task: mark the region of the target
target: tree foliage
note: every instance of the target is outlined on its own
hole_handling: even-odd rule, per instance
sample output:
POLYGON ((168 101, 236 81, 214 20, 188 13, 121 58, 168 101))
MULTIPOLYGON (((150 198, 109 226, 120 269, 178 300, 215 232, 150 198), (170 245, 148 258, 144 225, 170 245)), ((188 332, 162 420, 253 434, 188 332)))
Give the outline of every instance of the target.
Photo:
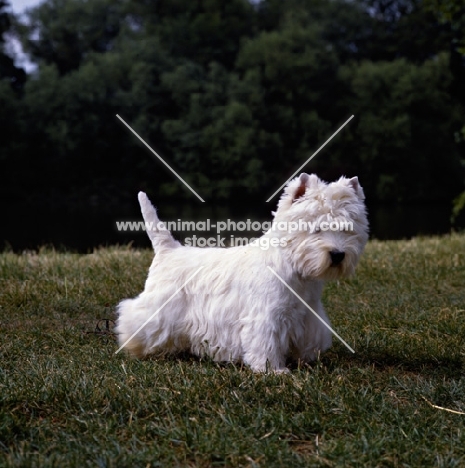
MULTIPOLYGON (((437 15, 442 22, 450 25, 453 34, 452 51, 452 64, 457 76, 457 83, 455 93, 463 103, 465 100, 465 87, 463 84, 465 80, 464 59, 465 61, 465 4, 460 0, 448 0, 444 1, 432 0, 426 0, 427 7, 437 15)), ((465 210, 465 190, 453 200, 452 222, 456 220, 461 212, 465 210)), ((462 140, 465 140, 465 124, 462 128, 462 140)), ((465 157, 463 157, 461 162, 463 167, 465 167, 465 157)))
MULTIPOLYGON (((152 160, 143 146, 116 119, 117 113, 170 162, 174 169, 211 200, 232 197, 260 197, 277 187, 353 113, 356 117, 306 169, 330 179, 343 175, 359 175, 370 200, 407 202, 414 201, 450 200, 461 190, 463 145, 458 138, 465 102, 463 82, 464 63, 454 62, 455 33, 419 0, 264 0, 260 2, 211 0, 47 0, 29 12, 27 20, 16 24, 26 50, 39 67, 29 76, 19 98, 3 78, 10 75, 2 71, 0 123, 7 132, 0 153, 3 196, 69 207, 115 205, 131 198, 138 189, 157 191, 157 195, 186 199, 191 196, 165 168, 152 160)), ((2 35, 11 25, 2 22, 2 35)))
MULTIPOLYGON (((15 65, 14 60, 5 50, 6 34, 12 30, 12 22, 11 17, 8 11, 9 3, 4 0, 0 0, 0 81, 9 81, 11 86, 16 92, 20 91, 26 79, 26 74, 23 69, 20 68, 15 65)), ((8 96, 4 99, 8 100, 8 96)))

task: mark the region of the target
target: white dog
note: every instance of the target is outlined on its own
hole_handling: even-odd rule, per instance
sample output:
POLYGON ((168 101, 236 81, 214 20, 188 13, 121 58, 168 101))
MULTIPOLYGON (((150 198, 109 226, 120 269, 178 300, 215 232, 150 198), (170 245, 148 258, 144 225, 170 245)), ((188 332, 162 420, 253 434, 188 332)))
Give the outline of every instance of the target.
MULTIPOLYGON (((256 371, 287 371, 285 365, 287 356, 309 362, 330 347, 332 338, 328 319, 320 302, 324 281, 352 274, 367 241, 368 229, 363 191, 356 177, 349 179, 343 177, 333 183, 327 184, 314 175, 301 174, 286 186, 274 217, 274 226, 258 240, 260 247, 253 243, 246 246, 226 248, 201 248, 181 246, 165 228, 147 231, 156 253, 143 291, 137 298, 124 300, 117 306, 119 344, 135 356, 159 355, 186 350, 198 355, 208 354, 218 361, 242 361, 256 371), (322 320, 318 319, 299 299, 296 294, 305 301, 322 320)), ((160 225, 155 209, 144 193, 139 192, 139 200, 144 220, 154 226, 160 225)))

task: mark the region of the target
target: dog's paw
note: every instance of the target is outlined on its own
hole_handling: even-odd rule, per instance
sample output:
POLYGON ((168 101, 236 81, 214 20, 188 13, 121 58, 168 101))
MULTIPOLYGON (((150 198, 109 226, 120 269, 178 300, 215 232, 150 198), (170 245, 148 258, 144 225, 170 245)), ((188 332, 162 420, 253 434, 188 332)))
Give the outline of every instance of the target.
POLYGON ((252 371, 256 373, 269 374, 289 374, 290 370, 286 367, 273 369, 274 368, 266 367, 267 368, 259 367, 254 367, 256 368, 252 368, 252 371))

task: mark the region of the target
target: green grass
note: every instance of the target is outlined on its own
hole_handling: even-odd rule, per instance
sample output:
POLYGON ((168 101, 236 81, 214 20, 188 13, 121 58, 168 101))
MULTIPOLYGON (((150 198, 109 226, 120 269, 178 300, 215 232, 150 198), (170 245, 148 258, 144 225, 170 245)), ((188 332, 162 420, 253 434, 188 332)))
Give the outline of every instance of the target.
POLYGON ((390 242, 370 242, 354 279, 328 284, 323 299, 335 329, 357 352, 353 354, 335 338, 333 347, 311 366, 293 369, 290 375, 257 375, 240 366, 221 365, 187 356, 139 361, 115 353, 117 345, 113 337, 91 334, 99 318, 112 317, 115 304, 122 298, 140 293, 153 253, 122 248, 103 249, 87 256, 46 251, 17 255, 9 252, 0 255, 0 466, 37 467, 96 466, 101 467, 210 466, 279 466, 442 467, 465 466, 465 417, 431 405, 465 413, 465 235, 390 242))

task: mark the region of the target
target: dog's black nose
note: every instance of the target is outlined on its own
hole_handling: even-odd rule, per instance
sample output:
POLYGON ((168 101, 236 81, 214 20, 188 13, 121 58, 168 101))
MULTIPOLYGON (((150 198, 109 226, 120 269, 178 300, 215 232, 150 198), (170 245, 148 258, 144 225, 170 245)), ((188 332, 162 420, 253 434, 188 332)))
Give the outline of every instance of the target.
POLYGON ((330 251, 331 262, 331 266, 336 266, 340 264, 344 259, 345 255, 345 253, 340 251, 330 251))

